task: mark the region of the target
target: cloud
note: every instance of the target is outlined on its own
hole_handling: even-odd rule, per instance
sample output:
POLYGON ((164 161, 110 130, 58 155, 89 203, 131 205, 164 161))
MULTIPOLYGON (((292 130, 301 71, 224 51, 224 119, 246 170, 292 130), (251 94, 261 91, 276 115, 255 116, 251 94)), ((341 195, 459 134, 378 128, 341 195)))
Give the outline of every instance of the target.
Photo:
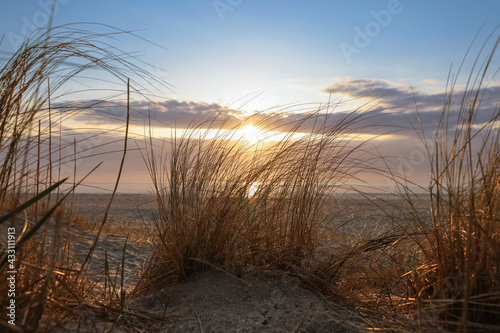
POLYGON ((434 109, 442 105, 444 98, 444 94, 427 95, 413 88, 394 83, 386 80, 376 79, 368 79, 353 80, 346 78, 342 78, 336 83, 323 90, 324 93, 340 94, 355 98, 371 99, 382 107, 393 110, 405 112, 410 112, 414 109, 416 100, 418 106, 428 109, 434 109))
MULTIPOLYGON (((246 113, 233 109, 227 108, 215 103, 169 100, 152 102, 137 100, 132 100, 130 104, 130 111, 131 124, 148 127, 150 122, 154 128, 186 128, 192 126, 193 122, 203 128, 232 128, 246 121, 257 123, 263 128, 270 130, 286 132, 292 130, 300 121, 301 125, 300 132, 310 132, 318 128, 318 124, 324 124, 328 127, 333 127, 341 121, 347 123, 347 119, 353 119, 359 117, 359 113, 342 112, 332 113, 328 115, 320 114, 314 117, 310 116, 311 112, 317 111, 317 105, 306 108, 302 107, 300 111, 293 107, 276 110, 274 116, 265 113, 252 115, 251 119, 243 117, 246 113), (221 122, 211 123, 217 114, 221 122)), ((74 112, 72 119, 87 129, 94 127, 98 128, 109 127, 109 129, 126 125, 126 102, 120 101, 88 100, 90 101, 75 101, 57 104, 54 108, 74 112)), ((383 131, 379 128, 385 127, 387 132, 387 121, 382 119, 378 116, 372 115, 352 126, 354 133, 379 134, 383 131)))
MULTIPOLYGON (((418 109, 421 120, 425 125, 438 122, 441 116, 444 104, 450 96, 446 93, 441 93, 431 94, 420 91, 418 89, 391 82, 386 80, 365 78, 367 79, 352 80, 348 78, 342 78, 336 83, 324 89, 323 93, 341 94, 356 99, 367 99, 371 100, 378 110, 387 113, 392 113, 391 122, 400 125, 402 119, 406 119, 407 124, 409 119, 417 119, 416 109, 418 109)), ((480 112, 478 112, 476 122, 483 123, 487 122, 498 108, 500 92, 500 86, 496 86, 484 86, 478 95, 479 99, 475 102, 476 94, 476 90, 470 90, 466 91, 458 89, 454 91, 449 104, 451 112, 450 124, 454 123, 459 110, 464 105, 466 106, 473 103, 480 103, 480 112)))
MULTIPOLYGON (((299 111, 290 109, 277 110, 275 118, 264 115, 253 116, 252 121, 267 129, 283 131, 289 130, 298 122, 303 122, 300 131, 309 132, 321 124, 333 127, 341 121, 347 123, 346 119, 356 119, 356 121, 345 129, 351 133, 373 134, 378 135, 393 133, 399 136, 413 137, 415 133, 413 127, 419 128, 421 124, 429 133, 434 130, 441 119, 443 107, 447 95, 443 93, 430 94, 422 91, 386 80, 368 78, 356 80, 342 78, 322 91, 326 93, 339 94, 355 99, 371 100, 371 108, 374 112, 361 117, 363 111, 345 112, 334 112, 327 115, 321 114, 316 117, 310 117, 310 113, 316 110, 316 105, 299 111)), ((222 128, 231 128, 241 123, 244 113, 215 103, 171 100, 154 101, 130 100, 131 123, 140 126, 152 124, 156 128, 186 128, 194 121, 198 124, 205 120, 204 128, 220 127, 222 123, 210 124, 215 115, 219 115, 221 121, 226 120, 222 128)), ((56 106, 61 109, 67 108, 78 109, 72 119, 90 126, 95 125, 115 127, 124 125, 126 118, 126 101, 89 100, 69 102, 56 106)), ((476 123, 482 124, 490 120, 493 113, 498 107, 498 96, 500 96, 500 86, 484 87, 480 92, 481 102, 481 111, 477 114, 476 123)), ((456 90, 450 105, 452 110, 459 110, 461 102, 467 103, 474 98, 474 92, 464 95, 464 91, 456 90)), ((453 124, 457 122, 458 112, 451 112, 449 120, 450 131, 454 130, 453 124)))
MULTIPOLYGON (((186 127, 196 117, 203 118, 205 117, 210 118, 216 115, 225 116, 232 114, 239 114, 239 111, 227 108, 215 103, 170 100, 158 101, 154 102, 141 100, 132 100, 130 103, 130 120, 132 124, 141 125, 148 125, 150 121, 156 126, 167 127, 186 127)), ((87 100, 89 101, 71 101, 59 104, 54 107, 63 110, 71 110, 75 112, 73 119, 80 122, 92 125, 124 125, 126 121, 126 101, 87 100)))
MULTIPOLYGON (((311 116, 318 106, 279 109, 273 117, 264 114, 252 116, 251 121, 268 130, 309 132, 322 127, 339 129, 338 135, 347 134, 347 139, 354 138, 359 134, 361 138, 388 134, 381 140, 373 140, 364 144, 359 152, 374 160, 374 167, 384 168, 386 162, 394 171, 402 173, 421 183, 426 183, 429 174, 426 148, 411 125, 420 128, 419 120, 426 132, 426 137, 432 140, 434 131, 441 119, 444 102, 447 96, 443 93, 430 94, 420 90, 385 80, 367 78, 358 80, 344 78, 325 88, 322 92, 342 95, 357 99, 372 101, 372 112, 354 111, 334 111, 327 114, 321 113, 311 116), (382 161, 375 158, 376 154, 384 157, 384 165, 377 165, 382 161), (292 128, 298 123, 302 123, 300 129, 292 128)), ((152 123, 155 128, 166 127, 186 128, 197 118, 197 124, 204 120, 208 122, 202 128, 219 127, 221 123, 213 124, 209 123, 215 115, 220 115, 221 120, 230 120, 223 124, 224 129, 241 124, 244 113, 215 103, 171 100, 154 101, 130 100, 131 123, 141 126, 152 123)), ((76 123, 63 123, 68 137, 76 136, 77 140, 76 150, 82 158, 78 170, 87 171, 101 161, 105 161, 99 171, 103 176, 95 176, 100 180, 105 179, 116 170, 122 147, 121 135, 117 136, 107 133, 86 137, 82 131, 71 131, 71 127, 76 123), (110 152, 116 151, 116 158, 110 158, 110 152)), ((89 100, 87 101, 69 101, 53 106, 61 111, 73 112, 71 119, 88 127, 105 128, 110 129, 125 125, 126 115, 126 101, 89 100)), ((484 87, 480 92, 481 102, 481 111, 477 114, 476 123, 481 124, 491 119, 492 112, 498 109, 500 86, 484 87)), ((475 91, 465 94, 463 90, 457 89, 454 93, 450 106, 452 111, 448 120, 450 132, 454 130, 460 105, 473 100, 475 91)), ((68 144, 63 151, 63 156, 67 156, 68 168, 62 171, 72 175, 73 169, 72 155, 74 151, 73 140, 68 140, 68 144)), ((143 164, 127 168, 127 174, 130 179, 143 179, 147 173, 143 164)), ((142 157, 135 145, 127 158, 136 161, 141 161, 142 157)), ((348 145, 357 146, 362 141, 354 140, 348 145)), ((145 143, 142 139, 137 141, 139 145, 145 143)))

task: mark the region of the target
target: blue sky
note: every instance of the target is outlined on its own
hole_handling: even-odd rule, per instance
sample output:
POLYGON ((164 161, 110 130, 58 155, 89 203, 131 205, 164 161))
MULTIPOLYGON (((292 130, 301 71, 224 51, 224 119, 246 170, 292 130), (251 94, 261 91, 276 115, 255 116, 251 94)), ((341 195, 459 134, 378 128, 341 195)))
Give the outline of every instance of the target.
MULTIPOLYGON (((178 1, 92 1, 58 0, 53 25, 80 22, 104 23, 125 30, 137 30, 137 34, 167 49, 163 49, 133 38, 124 38, 116 45, 122 49, 132 51, 143 51, 142 59, 165 70, 160 75, 176 88, 164 93, 167 97, 186 101, 231 103, 249 94, 265 92, 245 108, 258 109, 291 103, 321 102, 327 99, 322 90, 335 82, 337 78, 349 77, 353 79, 375 78, 415 87, 430 92, 443 90, 451 63, 459 63, 476 34, 484 24, 480 40, 481 43, 500 21, 500 2, 484 0, 480 2, 468 1, 328 1, 200 0, 178 1), (346 55, 342 50, 342 45, 351 45, 359 51, 346 55), (368 40, 359 36, 359 31, 368 35, 368 40)), ((4 5, 0 22, 0 33, 5 36, 0 50, 12 49, 13 34, 20 36, 34 26, 41 26, 47 16, 46 11, 51 6, 52 0, 12 2, 4 5)))
MULTIPOLYGON (((430 111, 424 118, 431 125, 438 117, 451 64, 453 74, 457 70, 475 36, 479 34, 464 67, 463 80, 459 81, 458 89, 462 87, 480 48, 489 35, 500 23, 500 0, 469 1, 391 0, 377 1, 204 0, 152 1, 97 1, 58 0, 52 26, 78 22, 92 22, 132 31, 141 38, 124 35, 112 43, 126 52, 140 52, 139 59, 163 70, 147 69, 172 85, 172 90, 162 89, 157 95, 158 117, 165 123, 186 124, 196 110, 214 110, 221 106, 247 111, 264 110, 278 106, 302 103, 326 103, 331 92, 337 98, 377 99, 381 106, 405 113, 388 118, 387 124, 401 126, 411 118, 415 96, 422 111, 430 111), (249 96, 258 96, 242 106, 249 96)), ((8 56, 25 33, 46 25, 53 0, 4 2, 0 16, 1 56, 8 56)), ((381 152, 404 156, 423 151, 415 146, 415 138, 409 135, 403 139, 399 138, 381 152)), ((488 77, 492 87, 485 101, 486 109, 491 110, 500 91, 500 77, 492 75, 488 77)), ((146 110, 151 106, 140 99, 132 102, 136 110, 146 110)), ((93 120, 94 114, 79 114, 78 121, 93 120)), ((499 68, 498 55, 492 63, 492 74, 499 68)), ((498 30, 488 44, 487 50, 500 34, 498 30)), ((144 120, 138 112, 133 118, 139 123, 144 120)), ((104 29, 94 25, 83 25, 88 29, 104 29)), ((347 103, 345 107, 356 107, 360 103, 347 103)), ((108 114, 118 113, 116 109, 108 108, 108 114)), ((99 98, 87 95, 81 98, 99 98)), ((120 125, 108 119, 112 125, 120 125)), ((416 171, 421 165, 413 165, 416 171)), ((421 174, 429 175, 425 169, 421 174)))

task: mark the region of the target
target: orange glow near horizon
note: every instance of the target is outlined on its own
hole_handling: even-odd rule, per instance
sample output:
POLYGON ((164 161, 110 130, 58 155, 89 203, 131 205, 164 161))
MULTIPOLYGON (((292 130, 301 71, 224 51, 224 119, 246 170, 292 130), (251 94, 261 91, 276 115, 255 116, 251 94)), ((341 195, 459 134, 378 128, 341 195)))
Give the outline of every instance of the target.
MULTIPOLYGON (((249 123, 239 127, 229 129, 207 128, 178 128, 156 127, 146 130, 144 126, 130 125, 129 130, 129 138, 135 139, 139 139, 150 136, 157 139, 188 138, 208 140, 219 139, 241 140, 253 145, 263 142, 275 141, 279 141, 286 137, 290 133, 275 131, 267 131, 249 123)), ((94 131, 100 131, 114 137, 123 137, 125 127, 121 126, 111 129, 106 125, 98 125, 90 124, 86 126, 73 127, 74 132, 87 133, 90 128, 94 131)), ((294 133, 292 138, 297 139, 308 134, 303 133, 294 133)))
MULTIPOLYGON (((283 131, 270 131, 260 128, 250 122, 239 127, 228 129, 204 128, 188 129, 190 128, 173 128, 157 127, 150 130, 145 130, 144 126, 130 125, 129 132, 129 138, 134 139, 142 139, 145 137, 151 136, 156 139, 190 138, 194 139, 211 140, 217 139, 224 140, 241 140, 251 145, 255 145, 263 143, 274 142, 285 140, 299 140, 305 137, 313 135, 311 133, 299 132, 292 133, 283 131)), ((384 134, 380 135, 365 133, 345 133, 339 136, 338 139, 346 139, 356 141, 373 141, 396 140, 399 136, 395 134, 384 134)), ((81 133, 88 133, 90 127, 95 132, 103 131, 103 134, 112 137, 123 137, 125 126, 120 126, 110 130, 109 126, 89 124, 88 127, 73 127, 73 131, 81 133)))

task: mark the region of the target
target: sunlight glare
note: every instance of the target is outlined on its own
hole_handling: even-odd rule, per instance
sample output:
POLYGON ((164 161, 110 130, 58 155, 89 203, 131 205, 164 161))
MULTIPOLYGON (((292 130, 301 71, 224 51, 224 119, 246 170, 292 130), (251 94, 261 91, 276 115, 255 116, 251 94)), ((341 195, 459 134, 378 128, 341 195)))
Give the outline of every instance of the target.
POLYGON ((247 197, 249 198, 253 198, 256 194, 261 183, 255 182, 251 184, 247 191, 247 197))
POLYGON ((242 128, 238 129, 238 132, 242 134, 242 139, 252 144, 258 144, 260 140, 261 132, 258 128, 251 124, 247 124, 242 127, 242 128))

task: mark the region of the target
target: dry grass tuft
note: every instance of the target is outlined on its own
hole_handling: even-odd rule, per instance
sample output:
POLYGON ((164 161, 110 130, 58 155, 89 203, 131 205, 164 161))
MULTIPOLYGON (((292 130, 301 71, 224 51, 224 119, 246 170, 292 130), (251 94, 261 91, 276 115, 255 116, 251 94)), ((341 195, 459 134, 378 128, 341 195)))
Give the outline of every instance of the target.
POLYGON ((372 286, 358 284, 356 299, 366 306, 386 309, 389 313, 407 316, 417 321, 419 330, 430 331, 446 329, 459 332, 495 332, 500 330, 500 201, 500 134, 499 130, 500 110, 499 104, 492 106, 481 104, 487 89, 486 78, 500 38, 481 63, 481 53, 477 58, 469 76, 463 95, 455 96, 456 79, 452 82, 447 92, 442 114, 433 140, 428 140, 425 129, 421 126, 418 132, 427 148, 431 169, 431 180, 426 195, 429 199, 429 214, 423 214, 419 209, 419 199, 409 188, 410 180, 390 174, 401 189, 401 198, 407 204, 400 209, 406 217, 398 223, 406 231, 398 237, 393 238, 389 247, 375 249, 375 256, 363 263, 362 257, 356 256, 358 265, 348 265, 352 272, 357 271, 359 275, 368 276, 372 286), (383 287, 372 285, 385 280, 383 287))
POLYGON ((349 179, 366 165, 351 154, 362 150, 362 145, 348 137, 349 129, 353 129, 363 114, 352 113, 330 126, 329 115, 318 111, 310 114, 307 119, 292 123, 274 118, 270 115, 256 115, 246 121, 265 131, 286 132, 280 139, 254 142, 245 138, 239 130, 247 124, 234 127, 225 127, 227 120, 216 118, 209 121, 195 123, 179 137, 170 142, 171 155, 156 154, 152 140, 145 157, 154 186, 154 193, 159 209, 159 215, 156 220, 157 236, 155 253, 144 275, 143 287, 157 287, 185 279, 192 274, 214 266, 232 271, 239 276, 245 268, 305 269, 315 257, 324 235, 325 221, 330 209, 324 202, 349 179), (202 128, 216 128, 217 134, 209 138, 213 132, 204 132, 202 128), (315 124, 307 130, 306 122, 315 124))
POLYGON ((62 203, 71 191, 62 192, 58 189, 64 181, 60 175, 61 165, 65 162, 61 159, 62 141, 62 123, 81 109, 66 108, 56 121, 51 105, 54 93, 66 83, 87 69, 98 68, 106 71, 125 83, 128 75, 147 73, 119 54, 107 41, 120 32, 96 34, 69 25, 39 32, 27 39, 16 53, 0 67, 0 154, 2 158, 0 166, 0 230, 2 234, 0 260, 0 306, 5 309, 15 301, 15 316, 0 318, 0 328, 20 332, 34 332, 40 327, 41 318, 53 312, 53 324, 58 322, 57 314, 67 311, 78 304, 91 298, 93 286, 86 276, 78 277, 79 266, 70 253, 72 234, 69 225, 64 223, 62 203), (15 279, 15 284, 2 283, 8 278, 15 279))
POLYGON ((500 134, 499 130, 500 110, 498 104, 485 122, 478 121, 479 115, 491 111, 481 105, 484 92, 485 80, 495 51, 500 41, 499 39, 483 63, 479 64, 479 58, 475 61, 480 67, 476 75, 472 70, 458 109, 454 105, 453 86, 448 93, 441 120, 432 147, 428 147, 432 169, 429 191, 431 198, 431 221, 416 221, 417 227, 423 235, 415 239, 420 251, 420 258, 408 276, 411 296, 422 302, 429 303, 435 311, 441 311, 441 318, 449 326, 461 331, 495 331, 500 329, 500 219, 500 134))

